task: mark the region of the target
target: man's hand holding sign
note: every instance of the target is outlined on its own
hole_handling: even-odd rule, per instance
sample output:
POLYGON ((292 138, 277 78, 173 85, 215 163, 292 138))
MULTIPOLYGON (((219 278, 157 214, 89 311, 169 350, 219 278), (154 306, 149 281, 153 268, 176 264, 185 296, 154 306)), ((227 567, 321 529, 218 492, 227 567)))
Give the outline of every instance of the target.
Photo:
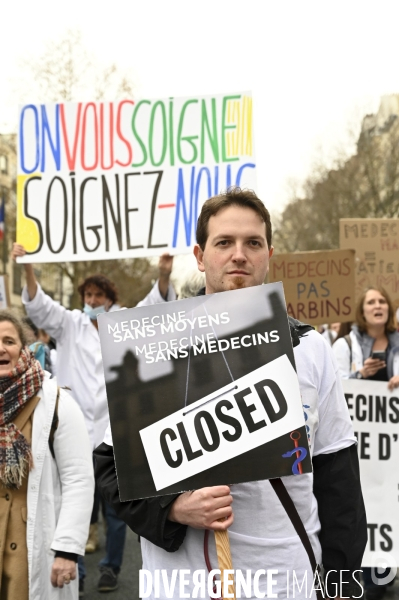
MULTIPOLYGON (((288 571, 299 577, 314 570, 321 559, 317 505, 313 495, 313 481, 309 445, 314 452, 314 473, 324 473, 315 480, 317 500, 322 509, 332 492, 336 505, 327 517, 321 512, 324 530, 329 532, 331 513, 351 514, 351 526, 340 530, 339 546, 346 539, 344 553, 365 543, 361 495, 356 472, 356 451, 351 449, 355 441, 343 395, 337 381, 329 349, 311 328, 289 323, 297 351, 294 358, 281 284, 263 285, 272 251, 270 217, 254 193, 235 190, 209 200, 204 206, 198 224, 195 252, 199 269, 206 274, 205 295, 152 309, 145 308, 100 316, 99 323, 121 506, 127 521, 142 538, 143 568, 152 573, 164 568, 171 581, 174 564, 183 569, 210 569, 216 567, 215 545, 206 543, 203 558, 204 538, 198 530, 211 529, 217 534, 229 531, 234 567, 241 573, 252 571, 255 598, 260 575, 267 567, 269 580, 261 582, 262 593, 292 594, 295 583, 288 571), (345 477, 351 478, 350 491, 340 498, 328 488, 339 479, 339 494, 346 488, 345 477), (302 472, 303 476, 286 477, 284 486, 279 477, 302 472), (287 496, 293 497, 294 510, 287 508, 287 496), (278 575, 278 591, 268 572, 278 575), (153 515, 152 529, 142 523, 153 515), (294 365, 301 369, 300 388, 294 365), (334 459, 335 479, 328 471, 334 459), (358 535, 353 543, 353 521, 358 535), (317 376, 317 360, 321 373, 317 376)), ((104 494, 118 511, 116 480, 111 478, 113 460, 109 461, 109 434, 96 452, 98 473, 104 494)), ((325 568, 349 569, 352 574, 358 561, 350 556, 339 565, 334 562, 334 542, 330 535, 323 560, 325 568)), ((183 597, 177 590, 167 597, 183 597)), ((337 582, 335 597, 341 593, 337 582)), ((235 586, 243 584, 240 575, 235 586)))
POLYGON ((188 525, 197 529, 208 529, 216 531, 222 531, 228 529, 234 520, 232 505, 233 499, 229 486, 224 485, 209 487, 182 493, 172 505, 168 517, 171 521, 188 525))

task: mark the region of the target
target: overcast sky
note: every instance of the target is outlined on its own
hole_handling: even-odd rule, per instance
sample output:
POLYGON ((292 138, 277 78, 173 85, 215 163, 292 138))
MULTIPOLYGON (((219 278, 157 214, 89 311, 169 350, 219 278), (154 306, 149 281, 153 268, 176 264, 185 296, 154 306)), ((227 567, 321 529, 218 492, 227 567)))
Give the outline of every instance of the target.
POLYGON ((10 79, 18 78, 20 58, 34 59, 44 51, 46 41, 59 37, 69 28, 81 29, 86 46, 103 62, 115 61, 124 69, 131 70, 138 96, 157 97, 252 90, 255 104, 254 124, 258 175, 258 192, 272 212, 278 212, 288 199, 287 182, 292 179, 303 181, 322 148, 327 158, 333 155, 337 145, 345 142, 348 125, 359 124, 364 113, 377 110, 381 95, 399 92, 398 39, 399 1, 304 1, 203 0, 199 1, 157 0, 152 1, 122 0, 69 0, 63 3, 46 0, 3 2, 1 13, 2 33, 0 37, 1 64, 0 125, 4 133, 16 119, 16 106, 10 79))

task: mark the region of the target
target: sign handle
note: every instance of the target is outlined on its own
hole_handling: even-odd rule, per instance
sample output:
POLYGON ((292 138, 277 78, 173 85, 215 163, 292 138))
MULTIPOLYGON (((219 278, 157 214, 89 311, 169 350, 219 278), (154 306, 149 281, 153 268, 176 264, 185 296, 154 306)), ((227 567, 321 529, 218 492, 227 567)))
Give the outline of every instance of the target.
MULTIPOLYGON (((233 570, 229 538, 228 535, 228 530, 222 531, 214 531, 218 562, 218 565, 221 572, 221 579, 222 585, 221 598, 225 600, 224 593, 224 570, 233 570)), ((228 587, 228 593, 234 595, 229 598, 229 600, 236 600, 235 589, 234 583, 231 583, 228 587)), ((230 581, 232 581, 232 576, 230 573, 230 581)))

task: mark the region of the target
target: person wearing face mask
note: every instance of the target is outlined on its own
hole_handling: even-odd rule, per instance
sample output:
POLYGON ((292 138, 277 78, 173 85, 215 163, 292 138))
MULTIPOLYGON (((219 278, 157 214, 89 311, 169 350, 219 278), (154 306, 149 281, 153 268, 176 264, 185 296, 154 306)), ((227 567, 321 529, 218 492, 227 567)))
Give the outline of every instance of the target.
MULTIPOLYGON (((399 336, 393 306, 389 296, 383 288, 377 287, 366 289, 357 303, 355 323, 349 335, 336 340, 333 346, 333 351, 337 360, 341 377, 345 379, 361 379, 383 381, 387 381, 390 392, 399 386, 399 336)), ((363 574, 367 600, 380 600, 384 596, 387 585, 378 585, 373 582, 371 568, 363 568, 363 574)), ((385 573, 379 576, 384 577, 385 573)))
MULTIPOLYGON (((45 330, 57 341, 57 379, 59 386, 70 388, 70 393, 79 405, 82 411, 93 449, 101 443, 109 421, 107 401, 97 320, 99 314, 119 309, 116 285, 103 275, 88 276, 78 289, 81 297, 83 310, 68 310, 46 294, 36 280, 32 264, 25 264, 26 284, 22 292, 22 301, 30 318, 37 327, 45 330)), ((117 518, 112 508, 106 507, 107 528, 106 557, 100 563, 101 574, 98 587, 99 591, 114 591, 117 587, 117 576, 121 567, 126 529, 124 523, 117 518)), ((160 257, 159 266, 159 278, 150 292, 137 306, 148 305, 177 299, 173 287, 169 282, 174 258, 165 254, 160 257)), ((26 255, 25 248, 17 243, 13 245, 13 258, 26 255)), ((80 561, 80 595, 83 595, 84 568, 80 561)))

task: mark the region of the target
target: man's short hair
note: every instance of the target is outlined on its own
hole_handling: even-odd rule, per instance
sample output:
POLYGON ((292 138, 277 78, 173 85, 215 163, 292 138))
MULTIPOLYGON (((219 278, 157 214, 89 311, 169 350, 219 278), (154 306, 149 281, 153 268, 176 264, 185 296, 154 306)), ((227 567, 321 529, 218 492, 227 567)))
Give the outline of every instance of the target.
POLYGON ((105 294, 108 299, 114 304, 118 301, 118 295, 117 290, 115 284, 106 277, 100 274, 95 274, 97 275, 90 276, 85 279, 81 285, 77 288, 81 298, 82 304, 84 304, 84 295, 86 290, 90 285, 94 285, 101 289, 105 294))
POLYGON ((223 192, 210 198, 204 203, 197 222, 196 237, 197 242, 202 250, 204 250, 208 236, 208 227, 209 219, 223 209, 232 206, 238 206, 253 209, 265 224, 267 244, 270 250, 272 243, 272 227, 269 213, 262 201, 259 199, 254 191, 237 187, 232 187, 223 192))

